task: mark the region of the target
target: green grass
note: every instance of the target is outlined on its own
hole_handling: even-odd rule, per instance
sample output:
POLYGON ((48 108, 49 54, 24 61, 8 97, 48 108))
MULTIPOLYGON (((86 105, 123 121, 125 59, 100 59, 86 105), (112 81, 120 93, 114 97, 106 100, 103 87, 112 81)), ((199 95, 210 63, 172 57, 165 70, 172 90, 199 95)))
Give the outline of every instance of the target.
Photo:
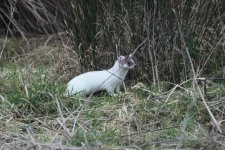
MULTIPOLYGON (((49 65, 38 65, 33 67, 25 65, 17 65, 13 63, 2 63, 0 70, 0 111, 1 125, 0 129, 6 137, 2 138, 5 142, 10 138, 17 138, 13 139, 20 144, 31 143, 30 137, 40 145, 44 147, 50 143, 60 143, 65 146, 85 147, 102 147, 106 149, 115 148, 146 149, 158 149, 193 148, 198 149, 204 147, 209 143, 210 133, 215 131, 209 130, 212 123, 211 118, 201 100, 198 96, 193 100, 193 91, 191 81, 181 85, 173 91, 174 84, 163 82, 156 86, 151 85, 145 86, 139 83, 131 87, 127 87, 128 91, 123 93, 119 96, 113 97, 103 94, 94 95, 90 98, 67 97, 65 94, 66 81, 62 80, 57 80, 54 73, 49 65)), ((222 119, 224 112, 222 111, 224 94, 224 86, 221 84, 209 85, 207 88, 207 94, 214 98, 208 100, 208 105, 218 121, 222 119)), ((215 135, 220 140, 214 141, 215 147, 220 146, 219 142, 225 137, 219 134, 215 135)), ((59 79, 63 79, 57 75, 59 79)))

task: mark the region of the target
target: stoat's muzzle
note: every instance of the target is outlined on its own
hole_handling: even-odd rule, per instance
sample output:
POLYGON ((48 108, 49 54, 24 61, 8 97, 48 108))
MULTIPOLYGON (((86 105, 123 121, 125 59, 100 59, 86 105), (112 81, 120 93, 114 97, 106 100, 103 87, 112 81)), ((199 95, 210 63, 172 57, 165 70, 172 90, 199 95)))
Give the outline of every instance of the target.
POLYGON ((131 59, 127 61, 127 66, 130 68, 134 68, 135 64, 136 65, 132 59, 131 59))

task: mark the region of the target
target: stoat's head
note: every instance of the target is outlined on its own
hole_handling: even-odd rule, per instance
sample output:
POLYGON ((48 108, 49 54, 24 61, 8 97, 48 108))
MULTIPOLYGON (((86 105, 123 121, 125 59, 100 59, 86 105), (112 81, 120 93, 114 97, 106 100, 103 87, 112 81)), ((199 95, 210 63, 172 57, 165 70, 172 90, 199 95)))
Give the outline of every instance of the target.
POLYGON ((119 56, 118 61, 120 66, 125 69, 129 69, 134 68, 135 64, 136 65, 133 59, 132 58, 132 54, 131 54, 127 56, 119 56))

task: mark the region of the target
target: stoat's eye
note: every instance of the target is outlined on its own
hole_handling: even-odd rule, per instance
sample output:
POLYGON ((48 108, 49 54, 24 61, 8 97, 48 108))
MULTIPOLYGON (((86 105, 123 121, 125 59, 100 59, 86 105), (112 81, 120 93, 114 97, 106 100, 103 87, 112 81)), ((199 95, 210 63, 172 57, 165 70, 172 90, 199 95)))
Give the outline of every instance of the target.
POLYGON ((128 61, 127 64, 128 66, 132 66, 134 64, 130 61, 128 61))

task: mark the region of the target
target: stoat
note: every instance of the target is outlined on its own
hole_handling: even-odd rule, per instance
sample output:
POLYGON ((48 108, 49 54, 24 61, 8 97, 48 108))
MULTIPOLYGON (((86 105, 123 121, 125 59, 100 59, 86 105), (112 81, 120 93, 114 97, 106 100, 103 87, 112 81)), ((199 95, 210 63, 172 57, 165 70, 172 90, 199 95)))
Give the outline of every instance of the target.
POLYGON ((69 82, 67 88, 67 94, 71 95, 76 94, 83 96, 91 95, 93 93, 100 91, 106 90, 106 91, 109 95, 114 96, 120 92, 120 87, 125 78, 127 74, 129 69, 133 68, 135 65, 134 59, 133 61, 132 56, 131 54, 128 56, 120 56, 113 66, 113 67, 108 70, 96 71, 87 72, 83 74, 79 75, 75 77, 70 81, 69 82))

